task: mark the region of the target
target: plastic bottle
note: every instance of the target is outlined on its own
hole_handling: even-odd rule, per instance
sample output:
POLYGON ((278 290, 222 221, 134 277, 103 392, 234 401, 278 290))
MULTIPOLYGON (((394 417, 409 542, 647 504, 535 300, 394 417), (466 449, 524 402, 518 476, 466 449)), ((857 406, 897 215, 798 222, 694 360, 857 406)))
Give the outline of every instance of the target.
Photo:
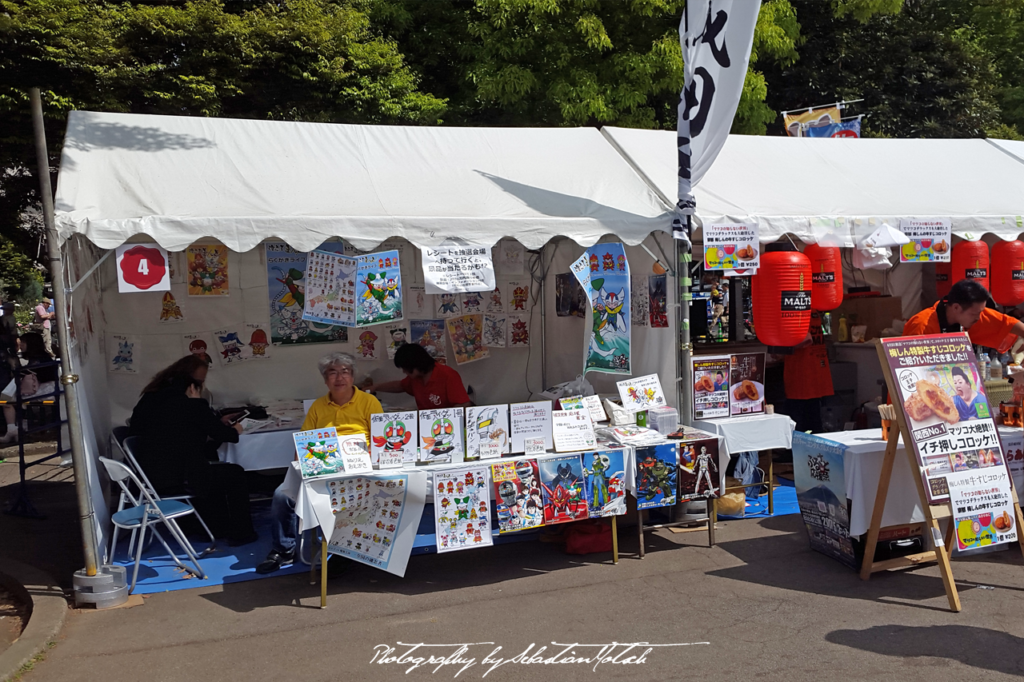
POLYGON ((990 378, 993 380, 1002 380, 1003 376, 1003 370, 998 355, 993 355, 990 361, 990 378))
POLYGON ((979 368, 983 382, 989 379, 990 364, 989 357, 983 350, 979 356, 979 368))
POLYGON ((838 336, 838 342, 844 343, 849 341, 849 334, 847 324, 847 320, 845 314, 842 314, 839 321, 838 336))

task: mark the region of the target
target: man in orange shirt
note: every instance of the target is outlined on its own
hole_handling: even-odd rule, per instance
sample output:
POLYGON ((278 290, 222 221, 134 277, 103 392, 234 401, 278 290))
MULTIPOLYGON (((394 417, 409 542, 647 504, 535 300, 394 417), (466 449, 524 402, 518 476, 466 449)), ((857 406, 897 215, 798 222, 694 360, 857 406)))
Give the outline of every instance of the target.
POLYGON ((822 430, 821 417, 821 398, 834 395, 832 379, 822 327, 821 313, 813 310, 807 337, 795 347, 793 354, 786 356, 784 370, 784 382, 786 397, 786 412, 796 423, 796 430, 818 432, 822 430))
POLYGON ((967 331, 972 344, 991 348, 1000 349, 1009 335, 1024 337, 1024 322, 987 307, 989 299, 988 291, 975 280, 965 279, 954 284, 947 295, 933 306, 913 316, 904 326, 904 336, 918 336, 967 331))

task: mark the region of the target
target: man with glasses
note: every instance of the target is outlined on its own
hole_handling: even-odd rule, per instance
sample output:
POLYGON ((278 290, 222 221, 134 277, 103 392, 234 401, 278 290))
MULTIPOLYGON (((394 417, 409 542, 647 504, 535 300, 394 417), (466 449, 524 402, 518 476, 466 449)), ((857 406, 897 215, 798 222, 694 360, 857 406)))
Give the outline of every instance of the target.
MULTIPOLYGON (((330 427, 335 427, 339 435, 352 435, 363 434, 368 444, 370 436, 370 415, 384 412, 377 398, 357 388, 354 384, 354 358, 347 353, 334 352, 320 359, 318 368, 328 389, 328 394, 318 399, 311 405, 301 429, 302 431, 330 427)), ((272 548, 266 560, 257 566, 256 571, 262 574, 270 573, 290 564, 294 561, 296 549, 297 519, 295 512, 295 501, 287 494, 282 483, 274 493, 271 510, 272 522, 272 548)))

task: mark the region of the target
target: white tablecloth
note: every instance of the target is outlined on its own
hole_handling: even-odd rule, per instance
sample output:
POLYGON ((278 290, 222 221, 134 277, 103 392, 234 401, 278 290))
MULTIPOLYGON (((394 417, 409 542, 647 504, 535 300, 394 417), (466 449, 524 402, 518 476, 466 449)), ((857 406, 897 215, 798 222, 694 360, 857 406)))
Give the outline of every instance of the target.
POLYGON ((796 424, 788 416, 779 414, 744 417, 723 418, 694 421, 693 427, 722 436, 725 453, 731 456, 733 453, 774 449, 788 449, 792 447, 792 435, 796 424))
POLYGON ((239 443, 225 443, 217 450, 220 461, 238 464, 248 471, 255 471, 288 467, 295 458, 295 449, 292 436, 294 429, 277 431, 261 432, 239 435, 239 443))

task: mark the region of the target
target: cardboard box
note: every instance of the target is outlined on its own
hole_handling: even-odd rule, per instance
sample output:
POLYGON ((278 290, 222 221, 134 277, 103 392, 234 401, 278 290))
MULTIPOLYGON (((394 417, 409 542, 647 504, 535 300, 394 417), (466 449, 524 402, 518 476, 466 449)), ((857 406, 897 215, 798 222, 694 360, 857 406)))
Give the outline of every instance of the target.
POLYGON ((839 323, 841 316, 845 314, 847 321, 847 327, 852 339, 852 326, 857 325, 867 325, 865 342, 879 337, 881 330, 890 327, 894 319, 903 319, 901 297, 882 296, 876 297, 845 299, 839 307, 831 312, 832 341, 838 341, 839 323))

